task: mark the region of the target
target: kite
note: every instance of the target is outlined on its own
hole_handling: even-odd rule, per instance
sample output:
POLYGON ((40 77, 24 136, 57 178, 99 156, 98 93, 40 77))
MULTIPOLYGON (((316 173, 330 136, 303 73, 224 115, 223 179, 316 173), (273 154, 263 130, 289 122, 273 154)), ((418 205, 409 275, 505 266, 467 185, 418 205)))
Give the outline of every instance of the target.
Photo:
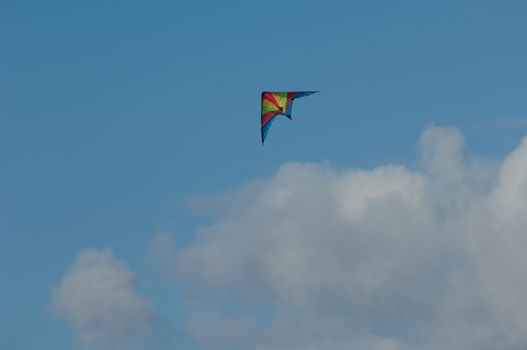
POLYGON ((263 144, 273 121, 278 115, 282 115, 292 120, 291 113, 293 101, 295 99, 311 95, 319 91, 301 91, 299 92, 262 92, 261 115, 261 134, 262 144, 263 144))

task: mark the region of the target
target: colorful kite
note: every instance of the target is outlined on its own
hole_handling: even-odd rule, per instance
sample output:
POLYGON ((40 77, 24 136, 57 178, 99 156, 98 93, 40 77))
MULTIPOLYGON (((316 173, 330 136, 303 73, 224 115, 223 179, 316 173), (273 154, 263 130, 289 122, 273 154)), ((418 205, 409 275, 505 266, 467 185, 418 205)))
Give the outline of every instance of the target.
POLYGON ((262 144, 263 144, 273 121, 278 115, 282 115, 292 120, 291 114, 293 99, 311 95, 319 91, 301 91, 299 92, 262 92, 261 117, 261 132, 262 144))

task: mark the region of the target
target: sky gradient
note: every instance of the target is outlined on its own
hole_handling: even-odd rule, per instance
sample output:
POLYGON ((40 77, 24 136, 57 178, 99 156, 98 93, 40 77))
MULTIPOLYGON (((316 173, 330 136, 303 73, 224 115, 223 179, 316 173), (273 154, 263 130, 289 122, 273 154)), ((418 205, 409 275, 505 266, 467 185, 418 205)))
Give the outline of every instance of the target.
MULTIPOLYGON (((278 2, 224 1, 175 2, 163 1, 21 2, 6 0, 0 2, 0 265, 1 277, 0 349, 57 349, 117 347, 130 334, 153 332, 156 346, 181 349, 295 349, 350 348, 395 349, 424 345, 424 340, 405 337, 411 321, 399 330, 392 321, 377 327, 384 310, 360 310, 359 317, 332 314, 339 306, 365 300, 366 292, 349 293, 347 282, 364 286, 339 269, 359 263, 375 277, 375 265, 367 258, 346 259, 333 245, 355 243, 368 251, 378 243, 341 239, 341 230, 382 237, 390 225, 405 225, 384 214, 392 203, 382 204, 369 220, 385 222, 388 226, 370 227, 353 200, 356 187, 371 188, 370 193, 394 193, 404 199, 430 191, 430 209, 402 241, 407 244, 425 230, 424 238, 446 232, 472 237, 473 228, 482 226, 467 211, 498 213, 497 202, 510 215, 523 208, 523 198, 500 200, 504 181, 516 181, 507 171, 517 165, 506 156, 523 153, 520 145, 527 132, 526 3, 522 1, 444 1, 435 4, 418 1, 282 1, 278 2), (295 226, 283 234, 289 240, 276 247, 263 238, 282 232, 280 224, 259 232, 266 223, 253 218, 258 209, 265 215, 278 214, 259 202, 265 192, 280 192, 275 182, 283 177, 292 189, 295 176, 306 179, 297 196, 307 201, 326 198, 328 208, 345 208, 342 220, 322 211, 319 222, 327 224, 304 239, 295 226), (260 240, 270 250, 297 245, 309 252, 322 243, 323 256, 337 256, 335 279, 327 281, 339 293, 333 295, 304 284, 286 284, 301 271, 281 265, 273 268, 242 257, 265 254, 247 247, 260 240), (115 277, 115 288, 97 290, 95 294, 121 290, 129 303, 113 313, 136 311, 139 324, 119 323, 132 317, 109 319, 99 315, 84 315, 77 305, 105 300, 90 294, 77 300, 77 285, 95 284, 88 270, 115 277), (294 105, 294 121, 276 120, 264 146, 260 142, 260 93, 264 90, 317 90, 322 91, 294 105), (296 319, 319 319, 324 314, 328 323, 314 326, 328 343, 299 343, 310 327, 297 329, 294 337, 272 330, 292 325, 296 319), (243 334, 217 339, 204 333, 219 333, 217 326, 244 323, 255 326, 243 334), (82 322, 90 324, 92 317, 107 320, 104 336, 84 337, 82 322), (324 197, 336 182, 349 191, 351 197, 324 197), (235 245, 228 263, 211 253, 212 246, 222 248, 219 257, 226 255, 231 243, 235 245), (324 313, 318 313, 320 295, 335 301, 324 313), (356 338, 341 340, 341 329, 358 329, 356 338), (440 193, 456 193, 459 189, 465 196, 448 201, 440 193), (267 274, 282 270, 291 272, 269 282, 267 274), (334 240, 324 244, 319 233, 327 229, 334 240), (262 300, 252 300, 254 286, 261 286, 262 300), (354 170, 368 172, 364 179, 345 175, 354 170), (219 267, 214 273, 202 267, 210 263, 219 267), (255 228, 248 241, 241 232, 255 228), (406 186, 415 178, 423 187, 406 186), (248 273, 238 269, 246 265, 256 269, 248 273), (393 164, 404 170, 381 170, 393 164), (427 220, 437 214, 443 224, 427 220), (252 331, 259 343, 248 343, 252 331), (383 187, 384 176, 394 187, 383 187), (300 315, 300 304, 308 314, 300 315), (267 342, 276 335, 277 344, 267 342)), ((452 255, 470 262, 470 269, 487 271, 479 259, 491 241, 475 252, 472 238, 461 239, 463 244, 433 241, 447 250, 424 244, 435 258, 425 263, 438 267, 452 255)), ((498 317, 460 316, 485 320, 482 329, 509 312, 524 286, 506 280, 502 291, 488 291, 489 295, 508 295, 512 305, 484 295, 474 312, 498 317)), ((496 215, 497 232, 513 232, 506 246, 523 243, 518 233, 521 218, 496 215)), ((486 340, 489 349, 523 347, 527 341, 518 335, 496 334, 504 343, 486 340)), ((421 310, 439 330, 446 317, 403 298, 412 310, 421 310)), ((417 258, 399 265, 405 282, 423 259, 417 258)), ((464 292, 439 294, 436 300, 465 303, 464 292)), ((441 282, 456 280, 451 271, 469 271, 456 266, 439 272, 441 282)), ((415 288, 419 296, 430 292, 435 282, 424 281, 415 288)), ((307 206, 304 212, 284 211, 301 220, 318 211, 307 206)), ((468 348, 483 349, 481 343, 451 336, 468 348)), ((431 349, 440 344, 423 329, 431 349)), ((390 305, 402 299, 384 299, 382 292, 378 299, 390 305)), ((516 256, 505 249, 495 257, 516 256)), ((505 262, 495 273, 512 270, 505 262)), ((414 208, 415 203, 403 201, 403 208, 414 208)), ((508 319, 527 320, 522 313, 508 319)), ((381 265, 379 279, 388 274, 381 265)))

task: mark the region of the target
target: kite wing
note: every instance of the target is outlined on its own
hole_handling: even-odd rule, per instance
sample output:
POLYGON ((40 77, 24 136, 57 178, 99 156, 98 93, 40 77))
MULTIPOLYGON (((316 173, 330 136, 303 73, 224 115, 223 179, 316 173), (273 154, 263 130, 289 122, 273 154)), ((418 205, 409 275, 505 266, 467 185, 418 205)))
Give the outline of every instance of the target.
POLYGON ((298 92, 262 92, 261 117, 261 132, 262 144, 263 144, 272 123, 278 115, 283 115, 290 119, 291 119, 292 105, 294 99, 310 95, 319 92, 317 91, 302 91, 298 92))

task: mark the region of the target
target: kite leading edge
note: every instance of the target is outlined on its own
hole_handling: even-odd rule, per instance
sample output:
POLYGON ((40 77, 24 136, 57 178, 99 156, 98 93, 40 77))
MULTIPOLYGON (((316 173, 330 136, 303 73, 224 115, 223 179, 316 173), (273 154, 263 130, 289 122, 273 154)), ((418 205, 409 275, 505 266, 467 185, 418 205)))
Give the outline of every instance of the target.
POLYGON ((320 91, 300 91, 298 92, 262 92, 261 115, 261 134, 262 144, 263 144, 272 123, 278 115, 282 115, 292 120, 291 114, 293 99, 299 98, 311 95, 320 91))

